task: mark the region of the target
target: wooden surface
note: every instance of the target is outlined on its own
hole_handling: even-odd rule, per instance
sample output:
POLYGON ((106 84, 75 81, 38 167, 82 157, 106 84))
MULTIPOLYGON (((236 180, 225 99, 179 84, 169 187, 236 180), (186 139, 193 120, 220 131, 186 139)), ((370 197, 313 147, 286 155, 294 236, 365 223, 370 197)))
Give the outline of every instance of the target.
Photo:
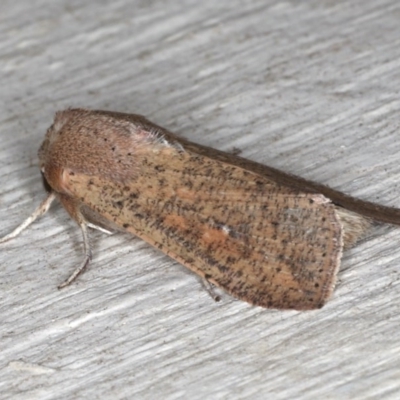
MULTIPOLYGON (((228 151, 240 147, 242 156, 324 183, 353 195, 387 205, 399 206, 400 176, 400 4, 397 0, 307 1, 232 0, 228 1, 104 1, 94 2, 38 0, 32 3, 3 0, 0 7, 0 130, 1 234, 7 233, 32 212, 44 196, 36 153, 56 110, 76 106, 139 113, 193 141, 228 151)), ((94 255, 90 269, 72 286, 60 291, 56 289, 82 258, 81 232, 58 205, 14 241, 1 245, 0 262, 0 390, 2 399, 305 399, 400 399, 400 230, 389 226, 378 227, 366 241, 344 255, 338 285, 329 304, 315 312, 273 311, 249 306, 222 293, 222 302, 214 303, 193 274, 139 240, 125 235, 108 236, 91 231, 94 255)))

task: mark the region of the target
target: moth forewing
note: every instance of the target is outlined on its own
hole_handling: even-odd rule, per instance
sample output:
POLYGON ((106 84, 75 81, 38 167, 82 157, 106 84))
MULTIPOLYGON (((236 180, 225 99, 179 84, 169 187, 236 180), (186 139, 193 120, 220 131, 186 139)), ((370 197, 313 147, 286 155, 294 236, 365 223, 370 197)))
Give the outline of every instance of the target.
POLYGON ((69 174, 64 174, 63 186, 68 193, 107 220, 140 237, 200 275, 238 298, 263 307, 309 309, 322 307, 333 289, 342 251, 342 228, 334 206, 323 195, 302 193, 274 182, 240 167, 222 162, 188 150, 167 145, 156 152, 150 145, 147 152, 142 150, 132 178, 117 182, 106 177, 88 175, 73 171, 69 174))

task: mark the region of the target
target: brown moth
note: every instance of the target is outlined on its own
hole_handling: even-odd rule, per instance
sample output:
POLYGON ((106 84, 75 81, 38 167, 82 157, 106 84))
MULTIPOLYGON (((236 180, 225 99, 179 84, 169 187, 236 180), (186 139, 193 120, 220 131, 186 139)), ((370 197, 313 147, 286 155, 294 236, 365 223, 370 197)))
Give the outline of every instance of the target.
POLYGON ((46 212, 55 198, 59 200, 73 219, 79 224, 83 233, 85 249, 85 260, 60 287, 70 284, 88 265, 91 255, 87 231, 88 226, 100 229, 127 231, 139 237, 187 267, 209 282, 225 290, 235 297, 255 305, 272 308, 305 310, 321 308, 333 292, 343 249, 350 247, 367 231, 373 220, 400 225, 400 210, 359 200, 329 188, 254 162, 182 139, 138 115, 104 111, 70 109, 57 113, 53 124, 48 130, 39 151, 40 166, 45 181, 51 190, 47 198, 27 220, 0 241, 6 241, 16 236, 38 217, 46 212))

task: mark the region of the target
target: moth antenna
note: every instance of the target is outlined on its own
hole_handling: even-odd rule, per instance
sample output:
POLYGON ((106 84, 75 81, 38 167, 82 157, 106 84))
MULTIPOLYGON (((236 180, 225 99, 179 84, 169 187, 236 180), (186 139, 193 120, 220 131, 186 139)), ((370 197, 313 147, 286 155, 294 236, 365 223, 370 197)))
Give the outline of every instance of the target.
POLYGON ((16 237, 37 219, 41 216, 45 214, 49 209, 56 196, 54 192, 50 192, 49 194, 42 202, 32 214, 22 223, 10 233, 1 238, 0 239, 0 243, 3 243, 16 237))
POLYGON ((58 290, 59 289, 63 288, 69 285, 86 269, 90 262, 92 258, 92 253, 88 234, 87 229, 87 222, 83 220, 82 222, 79 222, 79 226, 80 226, 83 238, 84 246, 84 252, 85 256, 83 261, 80 266, 75 269, 73 273, 69 276, 67 280, 66 280, 58 286, 58 290))
POLYGON ((114 232, 110 230, 108 230, 102 227, 89 222, 87 223, 87 227, 88 227, 92 229, 97 230, 108 235, 112 235, 114 232))

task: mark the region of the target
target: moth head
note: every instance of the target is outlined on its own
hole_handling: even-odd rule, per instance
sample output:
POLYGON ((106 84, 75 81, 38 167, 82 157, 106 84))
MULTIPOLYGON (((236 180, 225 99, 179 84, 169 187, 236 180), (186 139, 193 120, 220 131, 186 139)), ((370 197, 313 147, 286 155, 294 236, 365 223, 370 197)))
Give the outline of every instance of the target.
POLYGON ((60 138, 63 133, 64 129, 63 129, 72 118, 77 110, 68 110, 61 111, 56 113, 54 120, 52 124, 47 130, 43 141, 38 151, 39 163, 44 185, 46 190, 50 191, 55 189, 51 183, 52 180, 50 176, 54 177, 54 173, 51 159, 52 149, 54 143, 60 138))
POLYGON ((41 170, 43 170, 45 164, 48 159, 49 153, 52 145, 59 137, 62 133, 63 128, 70 119, 72 117, 71 112, 73 110, 67 110, 61 111, 56 113, 53 123, 47 130, 44 140, 41 145, 39 149, 38 154, 40 165, 41 170))

